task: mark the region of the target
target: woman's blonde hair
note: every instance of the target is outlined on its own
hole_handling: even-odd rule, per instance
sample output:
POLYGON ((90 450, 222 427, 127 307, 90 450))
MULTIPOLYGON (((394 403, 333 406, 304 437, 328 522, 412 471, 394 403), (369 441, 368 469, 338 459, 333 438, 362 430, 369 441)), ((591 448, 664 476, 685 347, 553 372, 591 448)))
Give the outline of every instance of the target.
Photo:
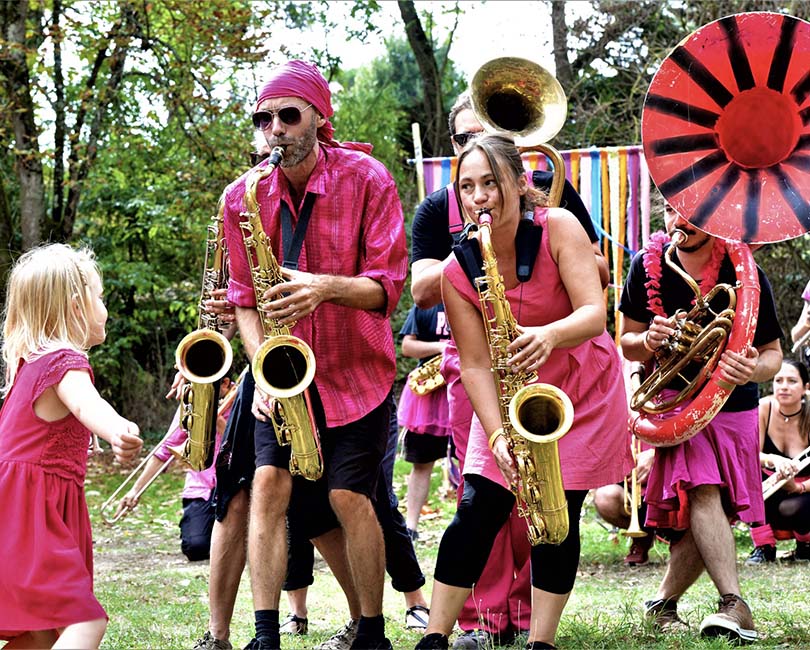
POLYGON ((94 274, 101 277, 93 252, 86 248, 76 250, 64 244, 47 244, 29 250, 20 257, 12 269, 8 283, 4 317, 2 354, 6 369, 6 394, 12 385, 21 359, 28 360, 55 349, 70 348, 86 353, 88 344, 91 297, 89 282, 94 274))
MULTIPOLYGON (((458 174, 465 159, 472 151, 480 150, 488 160, 498 189, 502 198, 504 177, 510 177, 515 184, 519 184, 520 177, 526 173, 523 165, 523 161, 513 139, 509 135, 498 133, 482 135, 472 139, 465 147, 459 156, 456 183, 458 183, 458 174)), ((530 182, 526 194, 521 197, 520 207, 521 213, 531 211, 538 206, 542 207, 548 205, 548 197, 547 193, 534 187, 530 182)))

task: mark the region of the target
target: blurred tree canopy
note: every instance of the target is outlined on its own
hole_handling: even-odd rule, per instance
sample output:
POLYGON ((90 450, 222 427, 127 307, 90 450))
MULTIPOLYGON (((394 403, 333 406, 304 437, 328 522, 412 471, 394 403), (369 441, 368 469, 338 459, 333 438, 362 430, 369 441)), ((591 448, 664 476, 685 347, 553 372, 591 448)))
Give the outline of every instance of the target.
MULTIPOLYGON (((413 154, 410 123, 420 122, 425 155, 447 154, 446 111, 466 85, 453 60, 453 44, 462 14, 473 18, 477 3, 363 3, 226 0, 96 0, 8 0, 0 3, 0 143, 0 291, 13 258, 40 241, 56 240, 89 244, 96 252, 103 270, 110 319, 108 341, 92 355, 101 392, 148 430, 163 427, 170 407, 161 400, 172 375, 174 346, 196 323, 206 228, 224 186, 248 169, 254 134, 248 116, 268 66, 296 56, 316 62, 332 85, 337 139, 369 142, 396 178, 408 222, 417 203, 414 171, 404 161, 413 154), (396 30, 386 33, 386 53, 352 70, 343 65, 337 46, 341 38, 360 47, 393 18, 396 30), (328 35, 306 48, 289 37, 300 32, 328 35)), ((591 12, 575 11, 571 3, 553 0, 548 27, 558 76, 569 97, 569 119, 554 144, 561 147, 638 143, 641 109, 648 84, 661 60, 679 40, 698 27, 722 16, 750 9, 784 11, 807 19, 810 9, 805 3, 708 1, 637 2, 591 1, 591 12)), ((779 284, 775 290, 786 328, 798 314, 798 295, 810 271, 805 239, 759 250, 758 260, 779 284)), ((411 301, 406 289, 394 326, 398 326, 411 301)))

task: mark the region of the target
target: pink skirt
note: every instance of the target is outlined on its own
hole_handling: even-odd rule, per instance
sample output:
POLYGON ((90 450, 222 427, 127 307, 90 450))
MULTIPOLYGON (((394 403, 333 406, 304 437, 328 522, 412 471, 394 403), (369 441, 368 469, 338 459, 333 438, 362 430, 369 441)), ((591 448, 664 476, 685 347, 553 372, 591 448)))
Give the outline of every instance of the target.
MULTIPOLYGON (((702 485, 720 485, 724 511, 734 520, 739 519, 749 524, 759 524, 765 521, 759 458, 758 409, 739 412, 720 412, 705 429, 678 446, 657 449, 647 485, 645 499, 648 505, 647 526, 681 529, 689 528, 689 515, 686 494, 690 489, 702 485)), ((671 413, 679 412, 684 407, 679 407, 671 413)))
POLYGON ((449 411, 446 386, 443 386, 425 395, 417 395, 405 384, 401 394, 397 413, 399 425, 414 433, 438 436, 446 436, 450 435, 449 411))

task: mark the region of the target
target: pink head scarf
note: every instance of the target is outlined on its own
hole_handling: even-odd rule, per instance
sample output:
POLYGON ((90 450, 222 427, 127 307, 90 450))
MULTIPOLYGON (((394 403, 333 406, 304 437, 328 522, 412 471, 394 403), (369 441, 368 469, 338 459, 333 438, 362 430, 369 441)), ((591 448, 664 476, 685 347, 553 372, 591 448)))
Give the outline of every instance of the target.
POLYGON ((274 68, 269 79, 262 88, 256 103, 256 110, 264 100, 280 97, 298 97, 311 104, 326 119, 325 124, 318 129, 318 140, 329 146, 344 146, 370 153, 372 146, 364 143, 346 143, 342 145, 333 139, 334 129, 329 119, 334 112, 331 102, 331 93, 327 81, 314 65, 298 60, 292 60, 274 68))

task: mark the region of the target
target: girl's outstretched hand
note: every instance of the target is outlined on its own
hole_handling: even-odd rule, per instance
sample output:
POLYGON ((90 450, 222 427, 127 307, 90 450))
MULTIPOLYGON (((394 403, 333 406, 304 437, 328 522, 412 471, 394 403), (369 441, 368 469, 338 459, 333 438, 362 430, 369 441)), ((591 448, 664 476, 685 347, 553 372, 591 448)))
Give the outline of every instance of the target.
POLYGON ((117 461, 123 464, 131 462, 139 453, 143 445, 143 441, 139 435, 139 426, 130 420, 127 424, 127 431, 120 434, 114 434, 110 440, 113 452, 117 461))

